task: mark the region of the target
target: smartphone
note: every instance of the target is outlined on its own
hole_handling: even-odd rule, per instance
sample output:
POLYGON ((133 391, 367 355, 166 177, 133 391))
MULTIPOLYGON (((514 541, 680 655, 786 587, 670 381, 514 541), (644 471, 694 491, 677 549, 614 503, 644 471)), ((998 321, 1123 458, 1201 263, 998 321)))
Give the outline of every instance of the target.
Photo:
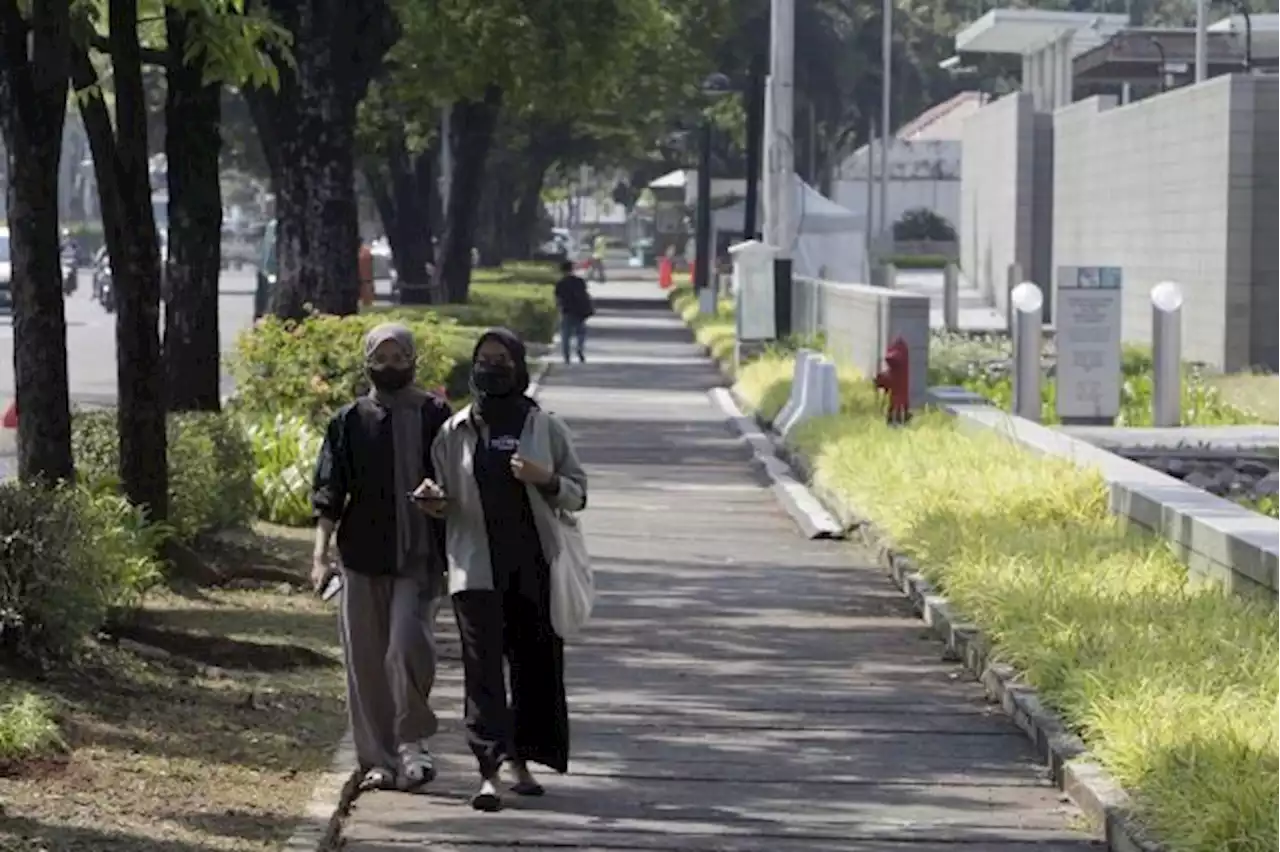
POLYGON ((407 496, 412 501, 419 502, 448 501, 448 496, 443 494, 437 495, 424 495, 414 492, 410 492, 407 496))
POLYGON ((341 574, 335 572, 325 585, 320 595, 322 601, 327 602, 334 598, 342 588, 343 584, 341 574))

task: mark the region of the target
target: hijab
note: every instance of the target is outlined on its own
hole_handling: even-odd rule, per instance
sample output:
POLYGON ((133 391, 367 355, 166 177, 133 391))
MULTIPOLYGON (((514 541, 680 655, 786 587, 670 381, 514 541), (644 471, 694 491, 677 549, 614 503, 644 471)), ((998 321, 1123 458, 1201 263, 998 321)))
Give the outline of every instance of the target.
POLYGON ((473 399, 472 411, 483 421, 494 427, 518 431, 531 408, 536 408, 536 403, 526 395, 530 382, 526 348, 522 340, 513 332, 506 328, 494 327, 483 332, 477 340, 472 352, 472 373, 470 381, 470 389, 473 399), (477 361, 482 345, 489 341, 497 341, 508 351, 512 364, 512 382, 509 388, 499 395, 479 386, 477 379, 477 361))
MULTIPOLYGON (((427 393, 411 382, 395 391, 373 386, 368 395, 375 403, 390 413, 392 427, 397 540, 397 573, 403 575, 412 573, 427 554, 431 539, 426 518, 412 506, 407 495, 419 485, 426 473, 422 410, 427 400, 427 393)), ((412 366, 416 366, 416 345, 412 332, 404 325, 397 323, 383 323, 370 330, 364 339, 365 369, 372 369, 374 352, 384 343, 393 341, 400 346, 412 366)))

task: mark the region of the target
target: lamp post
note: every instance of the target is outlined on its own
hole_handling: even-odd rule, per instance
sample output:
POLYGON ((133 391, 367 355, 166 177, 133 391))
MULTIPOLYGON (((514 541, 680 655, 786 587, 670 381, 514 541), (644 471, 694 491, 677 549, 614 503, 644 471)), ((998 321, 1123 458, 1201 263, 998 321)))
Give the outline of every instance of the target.
MULTIPOLYGON (((710 285, 711 223, 711 172, 712 126, 709 118, 704 115, 700 131, 699 160, 697 184, 697 204, 695 218, 695 263, 693 281, 694 288, 699 294, 700 300, 708 298, 702 293, 710 285)), ((702 94, 712 97, 728 94, 732 89, 730 81, 724 74, 712 73, 702 83, 702 94)), ((714 311, 713 296, 711 306, 714 311)))
POLYGON ((1166 54, 1162 44, 1158 39, 1153 37, 1149 40, 1157 52, 1159 57, 1159 91, 1162 93, 1166 91, 1167 85, 1167 63, 1166 54))
POLYGON ((747 145, 746 154, 746 183, 743 237, 748 240, 759 240, 760 233, 758 218, 759 202, 759 189, 762 166, 762 152, 764 128, 764 57, 758 53, 754 53, 751 60, 745 97, 747 145))

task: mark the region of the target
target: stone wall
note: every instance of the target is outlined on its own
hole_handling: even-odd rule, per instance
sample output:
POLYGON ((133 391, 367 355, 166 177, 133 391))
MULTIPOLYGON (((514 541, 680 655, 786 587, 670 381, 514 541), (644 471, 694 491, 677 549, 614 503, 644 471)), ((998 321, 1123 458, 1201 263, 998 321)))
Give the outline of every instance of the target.
POLYGON ((1118 266, 1124 273, 1122 337, 1128 342, 1151 342, 1150 288, 1163 279, 1180 283, 1186 298, 1184 341, 1186 357, 1232 371, 1257 364, 1276 369, 1277 89, 1275 78, 1226 75, 1118 108, 1112 98, 1091 98, 1057 111, 1053 119, 1053 182, 1052 259, 1054 277, 1061 266, 1118 266))
POLYGON ((987 105, 964 122, 961 168, 960 265, 965 276, 1000 312, 1006 310, 1008 270, 1012 263, 1020 264, 1024 278, 1039 281, 1048 280, 1050 243, 1047 237, 1052 214, 1051 179, 1052 172, 1051 115, 1035 111, 1029 93, 1012 93, 987 105))
POLYGON ((880 369, 885 349, 896 336, 901 335, 907 343, 910 361, 912 408, 922 406, 926 399, 930 301, 928 296, 865 285, 836 283, 796 277, 792 289, 792 320, 794 333, 804 335, 822 333, 826 338, 828 351, 838 362, 851 365, 870 378, 880 369))

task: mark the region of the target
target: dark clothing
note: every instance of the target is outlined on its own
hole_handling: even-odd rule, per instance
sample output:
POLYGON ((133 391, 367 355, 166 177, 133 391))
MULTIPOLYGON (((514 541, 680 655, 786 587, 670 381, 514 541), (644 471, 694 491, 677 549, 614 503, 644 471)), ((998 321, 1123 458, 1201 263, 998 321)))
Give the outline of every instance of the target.
POLYGON ((563 643, 551 627, 544 601, 536 603, 515 591, 466 591, 453 595, 453 606, 461 640, 465 691, 465 722, 469 745, 477 759, 482 777, 493 777, 504 760, 513 759, 535 762, 561 773, 567 772, 570 735, 564 683, 563 643), (504 656, 510 666, 511 699, 508 705, 504 668, 504 656))
MULTIPOLYGON (((397 500, 408 500, 408 495, 397 492, 392 422, 394 413, 365 396, 341 409, 330 421, 314 473, 312 500, 315 516, 328 518, 337 524, 337 544, 345 569, 372 576, 397 573, 397 500)), ((434 478, 429 449, 438 431, 451 415, 448 403, 428 393, 421 414, 426 475, 434 478)), ((429 564, 425 567, 429 577, 436 577, 444 571, 444 523, 432 521, 429 526, 431 533, 429 564)))
POLYGON ((569 363, 571 359, 571 350, 576 353, 580 360, 585 360, 585 343, 587 331, 587 326, 585 320, 567 315, 562 315, 561 322, 561 340, 564 362, 569 363))
POLYGON ((594 308, 586 281, 581 277, 571 274, 563 277, 555 284, 555 295, 558 308, 564 316, 584 320, 594 314, 594 308))
POLYGON ((518 592, 534 602, 541 601, 549 573, 526 488, 511 472, 511 459, 517 449, 525 418, 520 416, 489 423, 481 430, 474 456, 474 473, 482 505, 496 590, 503 592, 510 590, 518 592))

